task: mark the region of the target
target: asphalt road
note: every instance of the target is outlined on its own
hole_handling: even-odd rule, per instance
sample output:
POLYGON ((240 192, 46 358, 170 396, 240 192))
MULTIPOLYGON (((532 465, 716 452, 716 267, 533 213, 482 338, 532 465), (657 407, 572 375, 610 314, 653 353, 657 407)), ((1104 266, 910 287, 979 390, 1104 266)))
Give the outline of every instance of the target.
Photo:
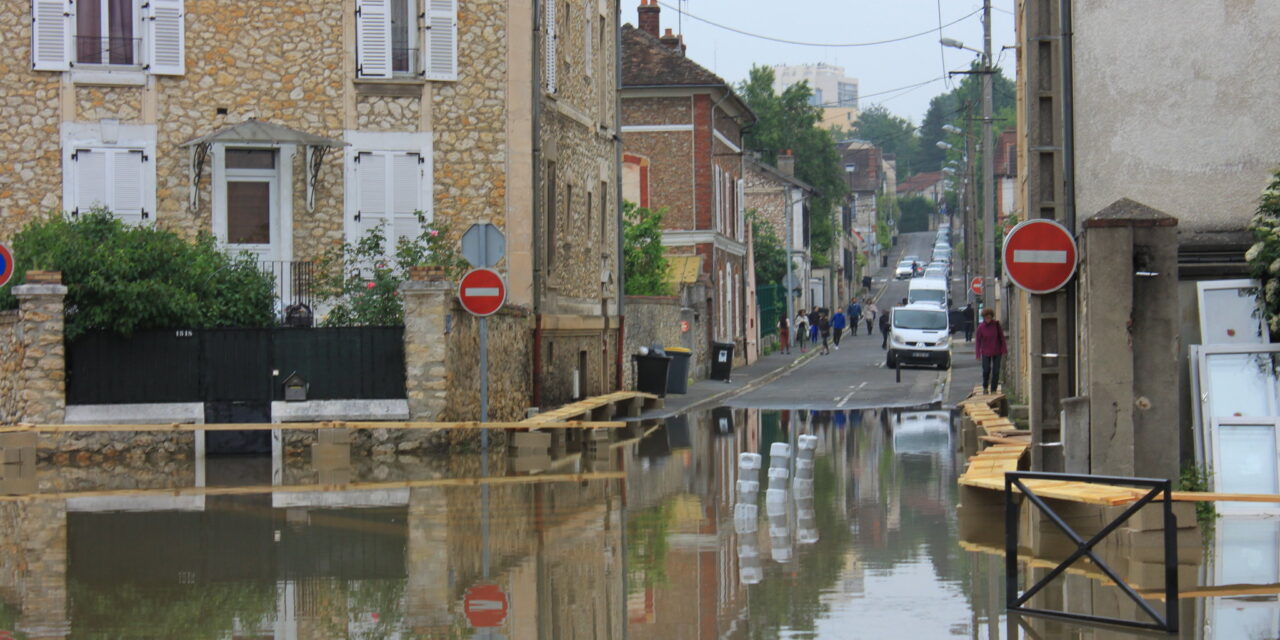
MULTIPOLYGON (((729 400, 729 406, 750 408, 830 410, 893 407, 921 407, 935 404, 943 401, 950 372, 929 368, 903 367, 899 383, 895 370, 885 367, 885 351, 881 349, 882 338, 877 330, 869 337, 862 326, 857 335, 844 335, 839 350, 813 358, 806 364, 768 384, 729 400)), ((891 255, 890 266, 873 284, 880 296, 877 303, 883 311, 900 302, 907 294, 908 280, 892 280, 892 269, 901 255, 915 254, 927 261, 935 235, 933 231, 903 235, 891 255)))

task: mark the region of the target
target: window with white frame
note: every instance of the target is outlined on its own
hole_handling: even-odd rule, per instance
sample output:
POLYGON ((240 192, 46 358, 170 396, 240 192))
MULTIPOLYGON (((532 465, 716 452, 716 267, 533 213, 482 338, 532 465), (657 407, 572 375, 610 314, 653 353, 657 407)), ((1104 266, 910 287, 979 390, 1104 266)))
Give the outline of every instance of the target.
POLYGON ((62 144, 63 152, 63 209, 74 216, 95 209, 105 209, 128 224, 134 225, 153 222, 156 205, 155 136, 154 127, 108 123, 68 123, 64 125, 62 144))
POLYGON ((418 77, 430 80, 456 80, 458 43, 457 0, 356 0, 357 32, 357 76, 368 79, 412 78, 418 77))
POLYGON ((35 70, 65 71, 75 67, 95 68, 110 67, 141 69, 156 75, 181 75, 185 72, 184 0, 32 0, 32 65, 35 70))
POLYGON ((546 92, 552 94, 557 92, 558 52, 558 4, 560 0, 546 0, 543 4, 544 9, 543 24, 545 50, 544 55, 544 79, 546 92))
POLYGON ((346 235, 349 242, 354 242, 375 228, 381 227, 386 238, 388 251, 392 251, 400 238, 416 238, 432 220, 432 167, 430 133, 370 132, 348 132, 346 138, 352 145, 346 149, 346 235))

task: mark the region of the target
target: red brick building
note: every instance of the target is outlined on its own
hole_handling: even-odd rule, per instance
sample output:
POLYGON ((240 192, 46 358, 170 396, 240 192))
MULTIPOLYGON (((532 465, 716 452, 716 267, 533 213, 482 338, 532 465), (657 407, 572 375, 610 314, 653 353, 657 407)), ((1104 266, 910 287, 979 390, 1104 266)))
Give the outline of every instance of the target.
POLYGON ((671 255, 699 255, 710 295, 707 340, 736 342, 735 359, 740 361, 753 312, 750 302, 748 263, 749 241, 743 207, 743 179, 742 129, 756 118, 727 82, 685 57, 683 41, 669 30, 659 36, 659 7, 656 0, 642 0, 637 28, 628 24, 623 27, 622 133, 624 198, 654 209, 666 208, 663 243, 671 255))

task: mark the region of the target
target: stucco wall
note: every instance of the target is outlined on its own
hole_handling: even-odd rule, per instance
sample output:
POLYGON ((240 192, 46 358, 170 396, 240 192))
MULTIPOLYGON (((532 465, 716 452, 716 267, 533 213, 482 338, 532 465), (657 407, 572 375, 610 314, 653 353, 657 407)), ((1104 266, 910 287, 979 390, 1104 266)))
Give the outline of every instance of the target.
POLYGON ((1175 11, 1163 0, 1127 0, 1123 2, 1093 0, 1075 3, 1073 11, 1077 194, 1079 221, 1124 196, 1178 217, 1181 231, 1234 230, 1243 228, 1272 172, 1280 165, 1280 111, 1274 102, 1280 93, 1280 41, 1275 36, 1275 25, 1280 23, 1280 4, 1269 0, 1195 1, 1180 3, 1175 11))

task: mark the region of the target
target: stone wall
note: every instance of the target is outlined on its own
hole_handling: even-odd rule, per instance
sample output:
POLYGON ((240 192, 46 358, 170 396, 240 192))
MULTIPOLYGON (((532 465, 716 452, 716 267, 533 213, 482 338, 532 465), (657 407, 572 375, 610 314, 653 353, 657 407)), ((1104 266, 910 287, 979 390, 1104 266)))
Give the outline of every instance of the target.
POLYGON ((63 340, 63 300, 67 291, 65 286, 58 284, 25 284, 13 288, 12 293, 20 301, 15 320, 12 315, 3 322, 9 325, 0 330, 0 353, 6 357, 0 368, 0 413, 0 420, 10 424, 20 422, 58 424, 63 422, 65 413, 65 354, 63 340))
POLYGON ((3 108, 3 125, 0 129, 0 208, 0 238, 11 238, 28 220, 60 207, 62 188, 61 176, 60 113, 60 75, 31 71, 31 2, 6 2, 0 4, 0 33, 4 33, 7 53, 0 62, 0 104, 3 108))
POLYGON ((748 211, 755 210, 759 218, 773 229, 776 235, 785 245, 786 235, 786 199, 785 186, 774 176, 762 170, 749 168, 745 176, 745 207, 748 211))
POLYGON ((18 316, 18 310, 0 311, 0 424, 8 424, 16 421, 19 407, 19 376, 22 366, 23 354, 16 335, 18 316))
POLYGON ((631 357, 638 353, 640 347, 660 344, 666 347, 677 347, 692 348, 695 341, 693 332, 682 333, 680 323, 683 318, 681 301, 678 296, 627 296, 626 301, 626 324, 624 348, 624 389, 635 389, 635 368, 631 357))
MULTIPOLYGON (((513 421, 523 419, 531 402, 532 390, 532 350, 533 317, 526 308, 507 306, 488 319, 489 359, 489 419, 493 421, 513 421)), ((451 297, 449 310, 453 317, 452 328, 448 336, 448 371, 447 378, 448 402, 444 414, 446 420, 479 420, 479 320, 464 309, 451 297)))

